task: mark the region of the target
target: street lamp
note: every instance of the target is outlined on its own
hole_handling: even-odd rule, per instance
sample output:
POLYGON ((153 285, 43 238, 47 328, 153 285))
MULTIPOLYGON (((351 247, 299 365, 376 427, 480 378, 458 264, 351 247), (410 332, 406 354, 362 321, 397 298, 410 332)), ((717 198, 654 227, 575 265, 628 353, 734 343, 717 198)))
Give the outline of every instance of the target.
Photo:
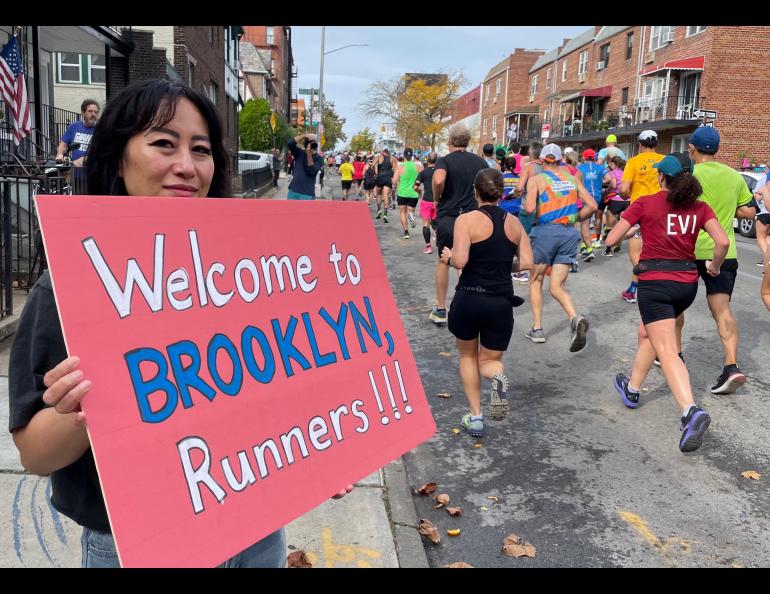
POLYGON ((319 84, 319 117, 318 134, 319 148, 322 148, 322 144, 321 140, 323 136, 323 84, 324 62, 324 56, 331 53, 350 47, 361 47, 368 46, 368 44, 351 44, 343 46, 327 52, 324 51, 325 37, 325 26, 322 26, 321 45, 320 79, 319 84))

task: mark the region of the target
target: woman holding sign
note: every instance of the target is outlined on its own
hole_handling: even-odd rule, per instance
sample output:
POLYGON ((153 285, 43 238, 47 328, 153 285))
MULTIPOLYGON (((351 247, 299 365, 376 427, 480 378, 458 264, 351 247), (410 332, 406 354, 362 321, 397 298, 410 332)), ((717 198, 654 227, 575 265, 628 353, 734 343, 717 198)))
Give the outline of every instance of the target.
POLYGON ((498 205, 504 189, 503 175, 499 170, 488 168, 480 171, 473 182, 479 209, 458 216, 454 231, 453 249, 444 248, 441 255, 442 262, 462 271, 448 315, 448 329, 455 335, 460 356, 460 373, 471 411, 462 417, 461 427, 473 436, 482 437, 484 428, 480 400, 481 375, 492 380, 491 393, 491 413, 493 418, 503 418, 507 410, 508 380, 504 373, 502 357, 509 344, 513 329, 513 307, 522 303, 521 298, 514 296, 511 273, 533 268, 533 258, 528 237, 517 217, 511 216, 498 205))
MULTIPOLYGON (((80 359, 67 355, 49 273, 45 272, 32 290, 18 324, 10 362, 10 428, 23 465, 32 474, 51 476, 52 493, 51 502, 56 509, 82 526, 82 567, 118 567, 119 563, 80 403, 92 387, 79 368, 80 359)), ((227 154, 223 144, 222 127, 215 108, 205 95, 184 85, 167 80, 154 80, 127 87, 107 104, 102 119, 97 123, 89 152, 87 175, 89 193, 93 195, 199 197, 226 197, 230 193, 227 154)), ((280 567, 285 565, 285 533, 280 529, 225 562, 226 567, 280 567)), ((338 497, 353 489, 350 484, 338 497)))

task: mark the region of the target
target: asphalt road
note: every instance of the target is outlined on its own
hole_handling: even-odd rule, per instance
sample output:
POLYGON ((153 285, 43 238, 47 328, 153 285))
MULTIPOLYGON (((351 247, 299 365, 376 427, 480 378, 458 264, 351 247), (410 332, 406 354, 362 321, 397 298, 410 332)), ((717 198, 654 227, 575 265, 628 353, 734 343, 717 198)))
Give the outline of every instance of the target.
MULTIPOLYGON (((445 327, 436 327, 427 317, 434 302, 434 271, 437 254, 424 255, 419 223, 409 240, 400 239, 401 229, 395 212, 387 224, 374 220, 391 283, 438 427, 437 435, 406 456, 408 479, 413 488, 434 481, 464 513, 453 519, 442 509, 433 509, 433 498, 414 495, 419 517, 430 519, 442 533, 441 544, 424 543, 432 567, 462 561, 477 567, 652 566, 720 567, 766 566, 770 564, 770 420, 766 402, 770 391, 770 315, 759 300, 759 252, 754 241, 738 238, 740 271, 732 303, 741 329, 740 364, 751 380, 733 396, 716 396, 707 391, 723 367, 721 343, 707 309, 703 286, 687 315, 682 348, 691 376, 695 400, 713 416, 702 449, 686 455, 679 452, 679 411, 659 369, 652 370, 638 410, 625 408, 611 385, 615 372, 629 371, 636 346, 637 306, 625 303, 618 295, 629 283, 630 265, 625 250, 613 259, 600 256, 570 276, 567 286, 579 311, 590 319, 589 344, 580 354, 568 353, 569 325, 559 305, 545 296, 544 326, 549 342, 535 345, 523 337, 532 322, 527 283, 515 289, 528 302, 516 310, 514 336, 504 360, 512 385, 509 416, 500 422, 487 419, 484 439, 454 433, 467 406, 459 377, 454 339, 445 327), (536 546, 536 558, 511 558, 500 553, 504 538, 513 532, 536 546), (745 470, 759 471, 759 482, 740 476, 745 470), (446 536, 449 528, 460 528, 460 536, 446 536), (448 391, 450 399, 435 396, 448 391)), ((456 281, 450 279, 450 299, 456 281)))

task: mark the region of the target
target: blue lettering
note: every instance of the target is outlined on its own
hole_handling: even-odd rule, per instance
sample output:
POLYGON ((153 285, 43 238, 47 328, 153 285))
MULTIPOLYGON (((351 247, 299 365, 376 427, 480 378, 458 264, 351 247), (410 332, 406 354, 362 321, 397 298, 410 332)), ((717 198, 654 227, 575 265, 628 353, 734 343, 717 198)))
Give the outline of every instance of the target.
POLYGON ((243 377, 243 370, 237 349, 229 338, 223 334, 218 333, 213 337, 208 346, 207 353, 207 359, 209 371, 213 380, 220 391, 230 396, 234 396, 239 393, 242 385, 243 377), (217 368, 217 352, 222 349, 226 352, 232 361, 233 369, 233 374, 230 382, 228 383, 223 380, 217 368))
POLYGON ((337 359, 335 352, 331 352, 321 355, 319 351, 316 336, 308 313, 302 313, 301 315, 308 338, 316 368, 322 367, 331 364, 336 363, 337 359))
POLYGON ((350 356, 344 333, 347 319, 348 306, 345 303, 341 303, 338 318, 336 321, 330 315, 323 306, 319 311, 319 313, 326 323, 332 328, 336 335, 339 343, 342 355, 344 360, 349 360, 350 356))
POLYGON ((152 423, 160 423, 169 417, 175 410, 178 398, 178 394, 174 385, 167 377, 168 367, 165 357, 157 350, 150 348, 141 348, 129 352, 124 355, 139 408, 140 416, 143 422, 152 423), (147 381, 143 378, 140 369, 140 364, 144 361, 148 361, 153 363, 157 366, 158 370, 155 376, 147 381), (151 394, 159 391, 165 393, 165 403, 157 412, 153 410, 148 398, 151 394))
POLYGON ((309 362, 295 346, 291 343, 297 324, 297 319, 291 315, 285 335, 281 330, 279 321, 276 319, 271 320, 271 323, 276 341, 276 344, 281 355, 282 361, 287 377, 294 376, 294 371, 290 361, 293 359, 299 363, 303 370, 311 369, 311 366, 309 362))
POLYGON ((216 391, 212 388, 199 377, 199 373, 201 361, 200 354, 197 346, 193 341, 183 340, 168 346, 167 350, 171 367, 182 401, 184 408, 190 408, 193 404, 189 388, 191 387, 197 390, 211 402, 216 395, 216 391), (191 359, 191 363, 187 367, 183 366, 181 358, 186 355, 191 359))
POLYGON ((374 316, 368 297, 364 297, 364 301, 369 322, 368 324, 360 312, 352 301, 349 302, 350 311, 355 327, 362 353, 366 353, 367 351, 361 330, 362 325, 366 332, 378 347, 382 347, 382 341, 380 337, 374 316))
POLYGON ((242 334, 241 341, 241 347, 245 365, 250 375, 257 381, 261 383, 268 383, 273 379, 275 372, 275 360, 266 336, 262 330, 253 326, 247 326, 242 334), (256 339, 261 348, 265 363, 264 368, 260 369, 256 362, 254 354, 253 345, 254 338, 256 339))

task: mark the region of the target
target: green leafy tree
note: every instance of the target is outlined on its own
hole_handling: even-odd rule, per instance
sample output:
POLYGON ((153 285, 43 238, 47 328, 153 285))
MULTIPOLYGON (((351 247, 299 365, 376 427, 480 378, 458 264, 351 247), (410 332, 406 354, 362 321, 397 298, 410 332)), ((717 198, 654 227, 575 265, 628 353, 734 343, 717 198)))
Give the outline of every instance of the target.
POLYGON ((258 98, 248 100, 244 105, 239 115, 240 132, 241 140, 241 149, 253 151, 266 151, 272 148, 273 136, 270 124, 270 106, 266 99, 258 98))
POLYGON ((373 151, 375 142, 375 137, 374 133, 370 131, 368 127, 351 137, 350 150, 355 152, 360 151, 373 151))
POLYGON ((324 109, 323 115, 324 135, 325 143, 320 147, 322 151, 333 149, 336 144, 340 141, 344 142, 347 138, 343 131, 343 127, 346 121, 345 118, 341 117, 336 113, 333 102, 326 102, 323 107, 324 109))

